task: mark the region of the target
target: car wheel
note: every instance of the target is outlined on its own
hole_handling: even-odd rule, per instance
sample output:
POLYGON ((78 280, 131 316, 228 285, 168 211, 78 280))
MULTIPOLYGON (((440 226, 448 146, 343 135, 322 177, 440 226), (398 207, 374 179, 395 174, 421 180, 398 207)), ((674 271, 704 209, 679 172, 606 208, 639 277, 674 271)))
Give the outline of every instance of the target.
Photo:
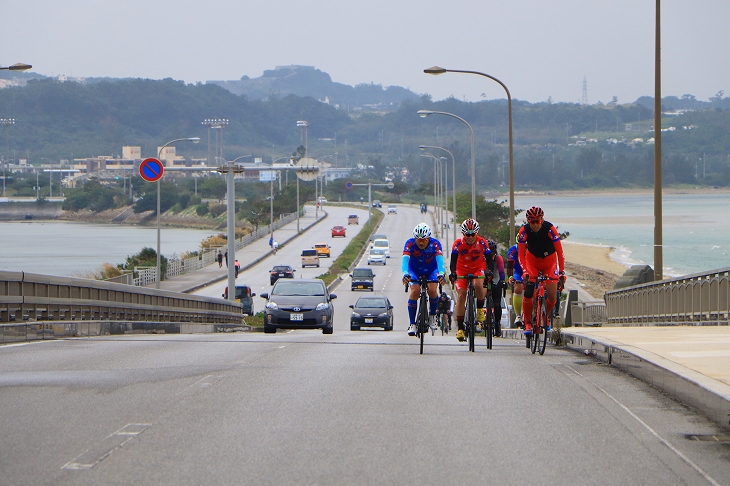
POLYGON ((371 292, 374 292, 374 288, 372 286, 370 289, 371 292))
POLYGON ((333 334, 333 326, 331 326, 323 328, 323 334, 333 334))
POLYGON ((351 331, 359 331, 360 329, 360 327, 358 326, 354 326, 356 325, 351 324, 351 331))
POLYGON ((276 328, 277 327, 264 325, 264 333, 276 333, 276 328))

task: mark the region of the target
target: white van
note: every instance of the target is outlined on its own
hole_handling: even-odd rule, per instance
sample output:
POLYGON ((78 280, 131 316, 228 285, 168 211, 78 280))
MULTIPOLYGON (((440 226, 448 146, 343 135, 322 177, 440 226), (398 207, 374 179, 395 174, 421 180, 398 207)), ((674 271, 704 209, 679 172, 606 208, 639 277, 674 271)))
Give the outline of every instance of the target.
POLYGON ((386 258, 390 258, 390 249, 389 240, 385 239, 376 239, 371 242, 370 249, 383 249, 385 252, 386 258))

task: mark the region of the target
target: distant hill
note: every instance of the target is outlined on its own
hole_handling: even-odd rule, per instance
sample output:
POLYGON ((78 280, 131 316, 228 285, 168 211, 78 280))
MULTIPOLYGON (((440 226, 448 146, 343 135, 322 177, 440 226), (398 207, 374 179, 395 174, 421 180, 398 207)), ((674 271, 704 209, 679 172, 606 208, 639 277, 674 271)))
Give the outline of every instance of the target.
POLYGON ((309 96, 332 105, 340 109, 375 111, 394 111, 404 100, 417 101, 421 96, 405 88, 394 86, 384 87, 374 84, 359 84, 353 87, 345 84, 333 82, 329 74, 310 66, 291 65, 289 66, 278 66, 272 70, 266 70, 260 78, 250 78, 244 75, 240 80, 226 81, 209 81, 205 83, 219 85, 235 94, 258 100, 268 100, 275 97, 284 97, 291 94, 302 97, 309 96))

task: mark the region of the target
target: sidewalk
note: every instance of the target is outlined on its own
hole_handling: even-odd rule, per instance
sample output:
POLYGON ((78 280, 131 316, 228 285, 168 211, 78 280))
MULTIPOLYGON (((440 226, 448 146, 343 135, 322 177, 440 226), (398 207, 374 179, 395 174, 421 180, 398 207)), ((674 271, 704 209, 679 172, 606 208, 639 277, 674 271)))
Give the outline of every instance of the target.
MULTIPOLYGON (((159 289, 183 293, 189 293, 198 289, 228 278, 225 267, 222 269, 215 263, 195 271, 161 281, 159 289)), ((242 265, 240 271, 244 271, 262 260, 272 252, 268 244, 268 236, 259 239, 237 251, 237 256, 242 265)), ((319 219, 315 221, 315 206, 305 206, 306 213, 299 218, 299 228, 302 233, 315 224, 327 218, 328 214, 321 207, 319 213, 319 219)), ((275 234, 277 242, 282 246, 297 237, 297 220, 294 221, 276 230, 275 234)))
POLYGON ((586 355, 595 357, 637 377, 695 409, 726 429, 730 428, 730 326, 647 326, 643 327, 626 327, 562 328, 562 334, 565 345, 586 355))

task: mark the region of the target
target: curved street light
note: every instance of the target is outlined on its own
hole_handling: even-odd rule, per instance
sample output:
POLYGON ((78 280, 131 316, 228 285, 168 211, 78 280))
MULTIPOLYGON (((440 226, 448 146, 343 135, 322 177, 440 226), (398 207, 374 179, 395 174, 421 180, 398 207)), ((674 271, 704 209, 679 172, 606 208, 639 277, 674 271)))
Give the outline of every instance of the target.
MULTIPOLYGON (((156 260, 156 289, 160 289, 161 273, 160 237, 160 190, 161 178, 157 180, 157 204, 156 208, 157 212, 157 240, 156 253, 157 251, 156 260)), ((191 138, 181 138, 170 141, 166 143, 158 149, 157 159, 159 160, 162 150, 173 143, 180 141, 190 141, 197 144, 200 140, 199 136, 191 138)))
POLYGON ((471 186, 472 218, 476 219, 476 209, 475 198, 476 190, 475 181, 476 177, 474 147, 474 132, 470 124, 462 118, 454 114, 446 112, 427 110, 420 110, 416 113, 423 118, 433 114, 437 114, 450 116, 458 119, 468 126, 471 136, 471 186))
POLYGON ((22 63, 17 63, 10 66, 4 67, 0 66, 0 70, 20 71, 24 71, 32 68, 32 65, 30 65, 22 63))
MULTIPOLYGON (((510 209, 510 246, 515 239, 515 221, 514 190, 514 166, 513 145, 512 110, 512 100, 510 92, 504 83, 498 79, 490 75, 478 71, 462 70, 453 70, 435 66, 424 70, 424 73, 428 74, 437 75, 448 72, 472 74, 478 75, 489 78, 501 85, 507 94, 508 102, 509 147, 509 152, 510 182, 509 187, 510 209)), ((472 173, 472 178, 475 176, 472 173)))

